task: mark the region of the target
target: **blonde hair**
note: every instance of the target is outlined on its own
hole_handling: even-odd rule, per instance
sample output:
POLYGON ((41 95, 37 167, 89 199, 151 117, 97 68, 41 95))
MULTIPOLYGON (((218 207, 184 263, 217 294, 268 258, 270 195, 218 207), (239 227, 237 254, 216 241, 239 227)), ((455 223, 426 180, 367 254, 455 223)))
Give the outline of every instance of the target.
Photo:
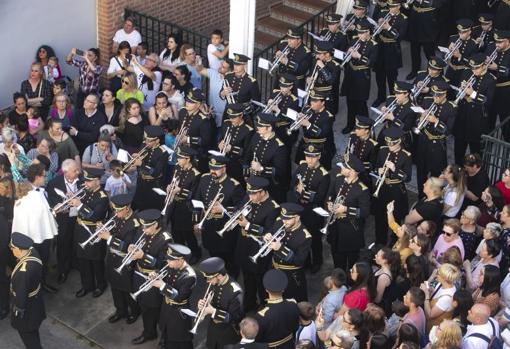
POLYGON ((70 106, 71 104, 70 98, 69 97, 66 93, 62 92, 60 92, 56 94, 53 99, 53 107, 57 108, 56 107, 56 101, 58 97, 65 97, 66 101, 66 108, 70 106))
POLYGON ((438 275, 442 277, 446 282, 453 284, 459 279, 461 275, 459 269, 455 266, 451 264, 447 263, 443 263, 439 268, 438 271, 438 275))
POLYGON ((18 183, 16 186, 16 199, 19 200, 23 198, 25 196, 33 189, 31 183, 27 181, 25 181, 18 183))
POLYGON ((462 332, 460 327, 455 321, 451 320, 443 320, 439 326, 441 330, 437 332, 437 340, 434 347, 437 348, 453 348, 451 347, 459 348, 461 347, 462 339, 462 332))
POLYGON ((193 46, 187 43, 186 43, 182 45, 180 51, 180 60, 183 62, 185 60, 186 56, 186 50, 190 49, 194 49, 193 46))
POLYGON ((122 77, 122 79, 127 78, 129 82, 128 89, 131 90, 136 90, 138 87, 136 77, 134 73, 130 72, 125 72, 122 77))
POLYGON ((431 177, 427 180, 429 181, 429 187, 430 189, 435 195, 440 196, 441 196, 444 184, 444 181, 441 179, 437 177, 431 177))

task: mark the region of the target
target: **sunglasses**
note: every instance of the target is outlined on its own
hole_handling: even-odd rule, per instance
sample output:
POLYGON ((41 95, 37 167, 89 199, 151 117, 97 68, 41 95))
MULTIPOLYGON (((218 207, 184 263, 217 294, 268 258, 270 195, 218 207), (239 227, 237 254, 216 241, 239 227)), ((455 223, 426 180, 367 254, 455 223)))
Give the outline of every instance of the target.
POLYGON ((450 237, 456 234, 457 233, 453 233, 447 232, 443 230, 443 232, 446 236, 450 237))
POLYGON ((123 80, 122 83, 125 84, 129 84, 129 80, 123 80))

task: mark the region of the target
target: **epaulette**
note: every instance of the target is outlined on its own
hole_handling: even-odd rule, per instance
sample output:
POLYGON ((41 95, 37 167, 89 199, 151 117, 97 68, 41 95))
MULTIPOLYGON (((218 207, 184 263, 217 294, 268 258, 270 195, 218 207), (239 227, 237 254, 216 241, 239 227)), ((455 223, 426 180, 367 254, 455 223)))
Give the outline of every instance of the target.
POLYGON ((204 178, 208 176, 212 176, 211 175, 210 173, 204 173, 204 175, 203 173, 201 177, 204 178))
POLYGON ((167 232, 163 232, 163 235, 165 239, 165 241, 169 240, 173 240, 172 239, 171 235, 167 232))
POLYGON ((377 146, 378 142, 375 140, 371 138, 369 138, 369 141, 375 146, 377 146))
POLYGON ((371 41, 374 45, 378 45, 378 44, 375 40, 371 39, 371 41))
POLYGON ((204 112, 199 112, 200 117, 203 119, 208 119, 209 117, 209 115, 207 114, 202 113, 204 112))
POLYGON ((305 238, 308 239, 312 237, 312 236, 305 227, 303 230, 303 231, 305 235, 305 238))
POLYGON ((307 53, 312 52, 310 50, 307 46, 303 45, 305 53, 307 53))
POLYGON ((490 72, 489 71, 489 75, 495 80, 497 80, 497 77, 493 74, 490 72))
POLYGON ((232 123, 232 120, 231 119, 227 119, 222 122, 224 123, 232 123))
POLYGON ((164 153, 165 151, 166 153, 165 145, 160 145, 158 148, 164 153))
POLYGON ((133 221, 134 227, 139 227, 140 225, 140 223, 137 218, 134 218, 133 221))
POLYGON ((240 185, 240 182, 238 181, 234 178, 230 177, 231 180, 234 185, 240 185))
POLYGON ((242 288, 236 283, 238 282, 231 282, 230 284, 234 293, 237 292, 242 291, 242 288))
POLYGON ((403 18, 406 19, 409 17, 403 13, 400 13, 400 16, 401 14, 403 18))
POLYGON ((102 190, 99 191, 100 197, 100 198, 104 198, 106 197, 107 199, 108 195, 102 190))
POLYGON ((301 160, 299 163, 299 165, 304 164, 306 164, 306 160, 301 160))
POLYGON ((411 153, 408 151, 404 149, 401 149, 401 151, 405 154, 409 156, 411 156, 411 153))
POLYGON ((337 173, 336 177, 343 177, 342 173, 341 172, 341 171, 337 173))
POLYGON ((234 72, 228 72, 224 74, 226 76, 234 74, 234 72))
POLYGON ((290 302, 294 303, 297 303, 297 301, 293 298, 289 298, 285 300, 290 302))
POLYGON ((264 315, 265 317, 265 314, 270 308, 266 306, 267 307, 265 307, 257 312, 259 313, 258 314, 263 317, 264 315))
POLYGON ((329 173, 325 168, 321 166, 322 167, 319 167, 321 171, 322 175, 327 175, 329 173))
POLYGON ((189 265, 187 265, 186 268, 187 271, 189 276, 195 276, 196 278, 196 273, 194 269, 189 265))
POLYGON ((280 89, 274 89, 273 88, 272 93, 276 93, 280 92, 280 89))
POLYGON ((275 138, 277 142, 278 146, 280 146, 280 147, 285 145, 279 138, 275 138))
POLYGON ((295 101, 299 98, 295 96, 296 95, 291 94, 291 97, 293 101, 295 101))
POLYGON ((422 71, 418 71, 417 74, 423 73, 427 73, 426 72, 425 70, 420 70, 422 71))
POLYGON ((332 117, 331 118, 335 116, 329 111, 327 109, 326 111, 328 115, 328 117, 332 117))
POLYGON ((27 263, 25 262, 23 262, 17 271, 20 272, 26 272, 26 267, 27 263))
POLYGON ((199 172, 196 168, 192 168, 193 172, 195 175, 195 176, 199 176, 201 174, 200 171, 199 172))
POLYGON ((388 146, 384 145, 385 146, 381 146, 380 149, 388 148, 388 146))
POLYGON ((288 39, 283 39, 279 42, 282 43, 287 43, 288 41, 288 39))
POLYGON ((426 96, 425 95, 424 100, 429 100, 434 98, 431 96, 426 96))
POLYGON ((448 37, 450 38, 458 37, 458 34, 453 34, 448 37))
POLYGON ((360 181, 358 181, 359 184, 362 190, 367 190, 368 188, 367 186, 360 181))
POLYGON ((248 130, 252 131, 253 129, 250 125, 246 124, 245 124, 248 129, 248 130))
POLYGON ((341 64, 339 63, 335 60, 331 60, 331 61, 335 66, 339 66, 341 64))
POLYGON ((453 106, 451 107, 457 108, 457 107, 452 101, 448 101, 448 103, 449 103, 453 106))
POLYGON ((249 77, 252 82, 256 82, 257 81, 256 78, 252 77, 254 76, 249 75, 249 77))
POLYGON ((274 208, 279 208, 280 207, 278 203, 276 201, 272 200, 272 205, 273 203, 274 208))

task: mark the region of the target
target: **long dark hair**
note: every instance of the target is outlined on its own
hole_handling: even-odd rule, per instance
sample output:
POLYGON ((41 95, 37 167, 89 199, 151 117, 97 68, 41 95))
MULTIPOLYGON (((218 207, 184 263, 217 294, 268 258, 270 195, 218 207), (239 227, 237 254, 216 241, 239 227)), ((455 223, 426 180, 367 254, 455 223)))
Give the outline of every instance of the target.
POLYGON ((168 36, 162 58, 164 60, 170 56, 171 54, 171 60, 173 61, 178 58, 180 54, 180 50, 182 43, 181 36, 179 32, 177 33, 172 33, 168 36), (170 38, 173 38, 177 46, 173 53, 168 49, 167 45, 170 38))
POLYGON ((406 261, 406 265, 407 273, 409 281, 411 287, 416 286, 414 287, 419 287, 425 279, 424 270, 422 269, 422 265, 418 256, 412 254, 407 257, 406 261))
POLYGON ((39 57, 39 51, 42 49, 44 49, 47 53, 48 60, 51 57, 56 56, 55 52, 54 52, 53 48, 47 45, 42 45, 37 49, 35 57, 35 61, 41 63, 41 61, 39 57))
POLYGON ((457 305, 453 310, 452 314, 452 318, 459 318, 463 327, 467 326, 468 322, 467 317, 469 309, 473 306, 474 302, 471 293, 465 289, 459 289, 454 293, 453 297, 453 301, 455 301, 457 305))
POLYGON ((500 286, 501 280, 499 268, 493 265, 486 265, 484 268, 484 273, 483 282, 480 287, 482 291, 482 296, 485 297, 493 293, 500 294, 500 286))
POLYGON ((392 280, 395 280, 399 273, 400 269, 400 254, 397 252, 392 250, 388 247, 383 247, 381 249, 384 260, 386 261, 390 269, 391 275, 392 280))
POLYGON ((365 287, 367 288, 368 293, 370 300, 375 299, 376 295, 375 282, 371 268, 370 264, 366 262, 357 262, 353 267, 355 267, 357 272, 357 278, 353 282, 350 292, 352 291, 361 289, 365 287))

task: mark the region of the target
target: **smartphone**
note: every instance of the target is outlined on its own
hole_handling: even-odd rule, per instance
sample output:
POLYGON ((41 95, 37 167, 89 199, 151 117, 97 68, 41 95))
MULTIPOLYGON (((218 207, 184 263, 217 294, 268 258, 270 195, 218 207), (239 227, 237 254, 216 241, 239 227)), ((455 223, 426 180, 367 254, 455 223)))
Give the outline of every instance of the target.
POLYGON ((132 56, 132 54, 128 53, 127 55, 126 53, 126 58, 127 60, 131 60, 132 56))
POLYGON ((76 55, 82 56, 84 55, 84 51, 80 49, 76 49, 76 55))

